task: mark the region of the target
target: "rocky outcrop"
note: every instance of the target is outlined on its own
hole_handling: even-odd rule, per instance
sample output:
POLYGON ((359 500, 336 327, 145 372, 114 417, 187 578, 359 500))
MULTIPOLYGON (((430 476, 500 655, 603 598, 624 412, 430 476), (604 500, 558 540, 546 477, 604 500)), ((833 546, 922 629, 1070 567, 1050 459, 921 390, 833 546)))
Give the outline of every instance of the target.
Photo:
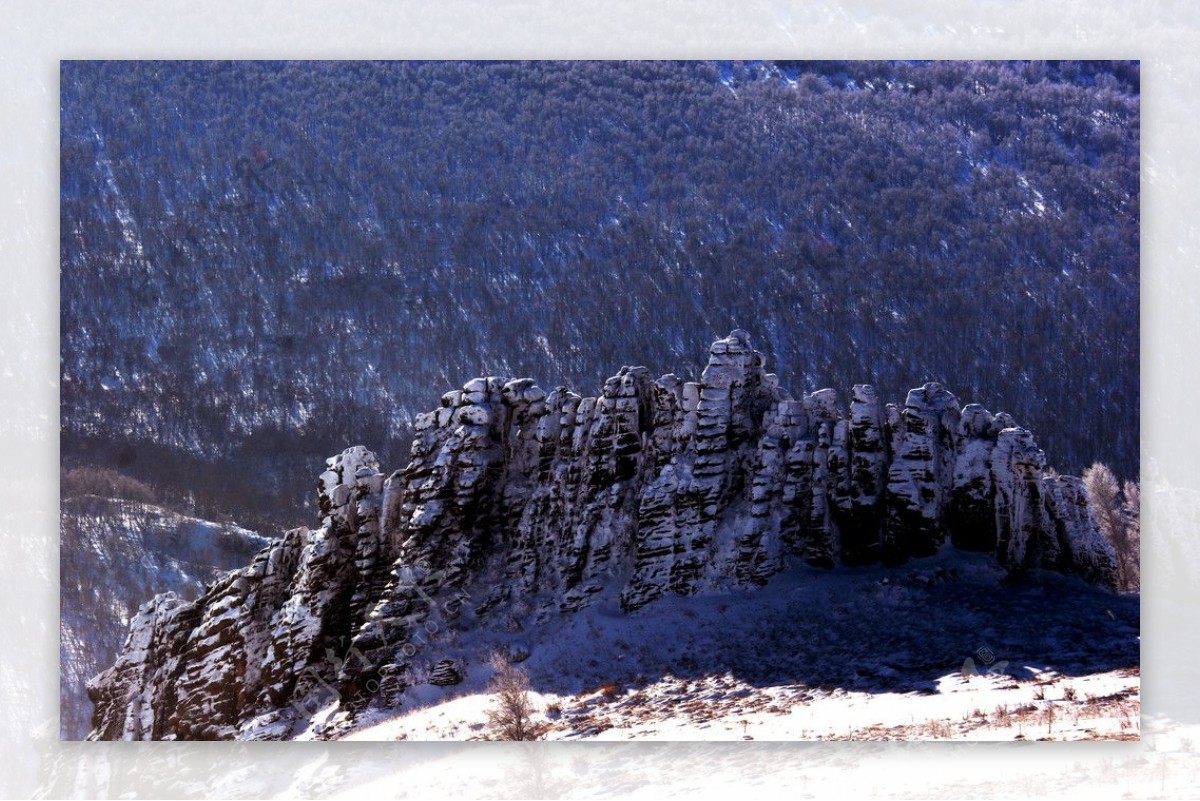
POLYGON ((975 404, 965 406, 936 382, 911 390, 903 405, 883 405, 871 385, 855 385, 846 408, 832 388, 795 399, 779 386, 744 330, 715 342, 699 382, 685 382, 671 374, 655 380, 645 367, 623 367, 596 398, 584 398, 560 386, 547 393, 528 379, 478 378, 443 396, 440 408, 418 417, 409 465, 385 478, 373 454, 357 446, 330 460, 318 483, 321 528, 295 531, 191 604, 161 598, 143 607, 118 662, 89 687, 97 706, 95 738, 286 737, 325 708, 335 729, 367 707, 394 707, 425 664, 441 684, 462 677, 462 666, 438 657, 438 638, 450 628, 481 619, 513 629, 611 597, 630 613, 666 594, 689 595, 712 588, 762 585, 794 559, 821 567, 902 561, 953 546, 990 552, 1014 572, 1047 567, 1111 585, 1113 554, 1100 535, 1078 479, 1054 476, 1029 432, 975 404))
POLYGON ((88 692, 96 708, 91 739, 219 739, 287 736, 293 725, 337 697, 337 669, 351 636, 365 617, 370 588, 382 585, 391 554, 379 526, 383 481, 373 454, 359 446, 329 460, 318 482, 318 502, 323 524, 315 530, 294 529, 259 553, 249 566, 226 574, 195 601, 187 604, 172 596, 161 596, 140 608, 117 663, 88 683, 88 692))
POLYGON ((1056 563, 1060 570, 1078 573, 1091 582, 1106 586, 1113 586, 1115 582, 1116 564, 1114 551, 1100 531, 1096 518, 1090 508, 1082 479, 1077 477, 1052 475, 1043 477, 1043 487, 1049 519, 1053 525, 1053 532, 1046 531, 1045 537, 1056 544, 1056 563))
POLYGON ((86 694, 86 680, 115 661, 140 606, 155 593, 173 592, 180 603, 194 599, 206 592, 206 586, 230 570, 243 566, 269 543, 269 539, 231 523, 216 523, 190 517, 156 505, 129 500, 88 495, 64 498, 60 507, 60 705, 60 738, 66 740, 82 740, 92 727, 93 708, 86 694))
POLYGON ((912 556, 928 556, 939 550, 944 538, 944 508, 952 487, 954 439, 961 417, 958 400, 938 383, 927 383, 922 387, 911 390, 902 409, 889 404, 886 413, 885 428, 890 444, 891 461, 887 470, 883 554, 886 560, 896 562, 912 556))
POLYGON ((946 522, 950 535, 955 546, 969 550, 988 551, 994 550, 997 540, 997 524, 994 500, 995 492, 992 458, 998 434, 1004 424, 979 404, 969 404, 963 407, 958 427, 954 458, 954 470, 950 491, 946 522))
POLYGON ((429 683, 436 686, 453 686, 461 683, 463 679, 462 667, 453 660, 447 659, 439 661, 432 671, 429 678, 429 683))
POLYGON ((876 561, 881 557, 880 524, 888 451, 883 426, 882 410, 876 390, 871 385, 859 384, 852 388, 849 416, 845 423, 849 461, 841 486, 846 490, 839 494, 837 522, 842 535, 842 560, 848 564, 863 564, 876 561))

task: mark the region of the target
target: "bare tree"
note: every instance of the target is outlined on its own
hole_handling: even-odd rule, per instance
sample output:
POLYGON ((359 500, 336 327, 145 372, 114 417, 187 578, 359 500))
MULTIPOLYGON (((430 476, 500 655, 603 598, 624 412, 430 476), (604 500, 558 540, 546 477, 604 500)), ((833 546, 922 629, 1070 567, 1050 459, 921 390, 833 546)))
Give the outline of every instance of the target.
POLYGON ((491 683, 491 689, 494 696, 494 706, 487 713, 489 739, 527 741, 541 739, 549 728, 548 724, 534 720, 534 706, 529 694, 529 678, 524 670, 513 665, 501 653, 492 657, 491 663, 496 672, 491 683))
POLYGON ((1126 482, 1126 498, 1122 501, 1121 486, 1112 471, 1103 463, 1095 463, 1083 471, 1082 476, 1091 506, 1102 534, 1113 546, 1117 559, 1117 587, 1124 590, 1137 589, 1139 585, 1139 556, 1140 532, 1136 509, 1138 503, 1136 485, 1132 482, 1126 482), (1130 506, 1130 491, 1134 494, 1133 507, 1130 506))
POLYGON ((1126 562, 1124 569, 1129 582, 1128 589, 1140 589, 1140 486, 1138 482, 1126 480, 1123 485, 1124 501, 1122 508, 1125 525, 1125 540, 1128 546, 1127 551, 1123 556, 1126 562))

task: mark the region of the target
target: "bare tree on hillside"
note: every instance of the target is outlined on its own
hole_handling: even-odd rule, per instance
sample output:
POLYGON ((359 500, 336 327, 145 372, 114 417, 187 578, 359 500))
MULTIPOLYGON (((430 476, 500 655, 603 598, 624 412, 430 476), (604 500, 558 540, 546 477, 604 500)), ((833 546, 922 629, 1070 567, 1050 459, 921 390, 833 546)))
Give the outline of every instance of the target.
POLYGON ((529 678, 524 670, 513 665, 502 655, 496 654, 491 663, 496 672, 491 683, 491 689, 494 696, 494 706, 487 712, 488 738, 495 740, 529 741, 541 739, 549 728, 548 724, 534 720, 534 706, 529 694, 529 678))
POLYGON ((1128 546, 1125 562, 1123 568, 1128 581, 1127 589, 1140 589, 1140 486, 1138 482, 1126 480, 1123 485, 1124 501, 1122 508, 1125 524, 1125 540, 1128 546))
POLYGON ((1117 588, 1124 590, 1134 590, 1140 587, 1139 561, 1140 557, 1140 493, 1137 483, 1129 481, 1125 482, 1125 495, 1123 499, 1121 486, 1112 471, 1103 463, 1095 463, 1083 471, 1082 476, 1091 506, 1102 534, 1115 549, 1117 560, 1117 588))

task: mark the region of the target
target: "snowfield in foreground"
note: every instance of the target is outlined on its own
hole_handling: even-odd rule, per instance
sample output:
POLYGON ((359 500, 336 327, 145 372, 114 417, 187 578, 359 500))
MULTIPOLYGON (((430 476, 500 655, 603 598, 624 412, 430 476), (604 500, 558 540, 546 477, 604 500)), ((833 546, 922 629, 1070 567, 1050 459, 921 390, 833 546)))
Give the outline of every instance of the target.
POLYGON ((982 554, 948 553, 903 565, 822 572, 808 568, 793 568, 757 592, 734 591, 687 598, 667 598, 635 614, 621 614, 605 602, 565 619, 537 626, 509 620, 508 630, 462 631, 456 644, 464 682, 455 686, 417 685, 408 692, 409 704, 401 709, 369 713, 344 738, 356 740, 463 740, 488 738, 487 713, 493 702, 484 643, 499 643, 531 677, 533 706, 550 727, 546 740, 761 740, 1039 740, 1138 739, 1140 728, 1138 596, 1109 594, 1072 577, 1036 572, 1018 581, 1000 582, 1002 572, 982 554))
MULTIPOLYGON (((812 690, 799 685, 756 688, 727 675, 688 681, 669 677, 646 686, 615 692, 608 687, 578 696, 530 693, 537 710, 552 710, 547 740, 863 740, 1127 740, 1140 738, 1140 681, 1136 668, 1072 678, 1046 671, 1025 682, 1006 676, 953 674, 943 677, 935 694, 812 690)), ((352 733, 347 740, 465 740, 485 738, 485 717, 493 696, 477 692, 403 714, 352 733)))

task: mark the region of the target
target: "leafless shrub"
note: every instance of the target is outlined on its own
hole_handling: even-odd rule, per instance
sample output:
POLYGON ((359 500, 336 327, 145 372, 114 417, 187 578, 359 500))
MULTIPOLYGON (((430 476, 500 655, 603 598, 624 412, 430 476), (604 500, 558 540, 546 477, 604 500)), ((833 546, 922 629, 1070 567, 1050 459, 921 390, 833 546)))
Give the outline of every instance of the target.
POLYGON ((1124 499, 1122 509, 1125 526, 1125 546, 1124 563, 1120 566, 1127 584, 1126 589, 1140 589, 1140 485, 1134 481, 1125 481, 1123 485, 1124 499))
POLYGON ((606 681, 599 686, 597 690, 600 693, 608 700, 613 700, 619 695, 621 688, 617 682, 613 681, 606 681))
POLYGON ((488 739, 501 740, 531 741, 541 739, 549 729, 549 725, 535 719, 535 710, 529 694, 529 679, 526 671, 513 665, 503 655, 495 655, 490 662, 496 671, 491 683, 491 690, 494 697, 494 704, 487 714, 488 739))
POLYGON ((923 728, 925 732, 931 737, 937 739, 950 739, 954 734, 952 727, 948 721, 937 720, 927 721, 923 728))
POLYGON ((1127 731, 1137 732, 1140 727, 1140 720, 1134 716, 1129 708, 1122 706, 1120 709, 1120 728, 1123 735, 1127 731))

